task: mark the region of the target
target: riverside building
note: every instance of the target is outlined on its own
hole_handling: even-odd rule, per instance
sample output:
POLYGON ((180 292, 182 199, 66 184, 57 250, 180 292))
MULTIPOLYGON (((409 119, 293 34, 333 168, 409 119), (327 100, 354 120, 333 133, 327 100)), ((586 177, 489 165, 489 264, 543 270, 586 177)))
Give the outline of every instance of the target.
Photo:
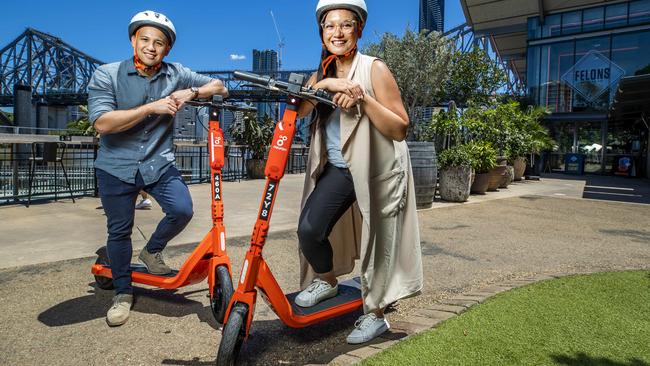
POLYGON ((557 145, 546 157, 542 168, 547 171, 562 171, 578 167, 574 162, 581 162, 578 173, 612 174, 649 177, 650 165, 648 158, 650 148, 648 128, 650 124, 650 0, 620 1, 586 0, 565 1, 557 0, 501 0, 495 1, 473 0, 461 0, 466 19, 477 36, 487 36, 495 49, 525 85, 527 96, 533 104, 546 107, 551 113, 544 121, 557 145))

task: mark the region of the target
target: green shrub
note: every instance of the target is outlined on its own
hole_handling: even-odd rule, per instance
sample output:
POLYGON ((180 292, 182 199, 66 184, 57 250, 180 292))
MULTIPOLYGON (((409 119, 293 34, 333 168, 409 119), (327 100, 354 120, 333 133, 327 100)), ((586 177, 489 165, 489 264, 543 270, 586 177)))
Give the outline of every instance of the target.
POLYGON ((255 112, 245 113, 242 120, 234 123, 229 128, 229 132, 234 142, 241 145, 247 145, 251 152, 253 159, 264 159, 267 150, 271 142, 273 136, 275 125, 275 121, 266 115, 259 121, 255 112))
POLYGON ((457 145, 443 151, 438 158, 438 164, 440 169, 442 170, 453 167, 469 167, 473 166, 473 160, 468 149, 466 145, 457 145))
POLYGON ((489 142, 485 141, 472 141, 466 145, 466 148, 469 153, 471 158, 473 162, 472 166, 477 173, 487 173, 488 171, 496 166, 496 159, 497 155, 496 151, 489 142))

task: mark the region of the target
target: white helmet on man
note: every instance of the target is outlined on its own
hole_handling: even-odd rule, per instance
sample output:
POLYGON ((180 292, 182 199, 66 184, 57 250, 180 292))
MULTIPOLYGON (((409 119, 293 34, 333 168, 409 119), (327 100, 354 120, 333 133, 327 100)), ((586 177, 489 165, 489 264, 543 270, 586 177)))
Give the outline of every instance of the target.
POLYGON ((145 10, 134 15, 129 24, 128 30, 129 34, 129 38, 134 34, 136 30, 143 26, 152 26, 157 28, 165 34, 169 41, 170 47, 174 44, 176 37, 176 32, 173 24, 164 14, 149 10, 145 10))
POLYGON ((346 9, 352 11, 357 14, 363 24, 367 23, 366 22, 368 13, 366 4, 364 0, 320 0, 317 5, 316 10, 316 17, 319 24, 321 23, 325 14, 329 11, 335 9, 346 9))

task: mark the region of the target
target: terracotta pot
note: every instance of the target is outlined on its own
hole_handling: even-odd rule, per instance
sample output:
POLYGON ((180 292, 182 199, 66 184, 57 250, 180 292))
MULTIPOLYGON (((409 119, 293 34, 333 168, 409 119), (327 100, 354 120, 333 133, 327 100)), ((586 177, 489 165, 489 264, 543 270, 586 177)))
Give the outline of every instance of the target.
POLYGON ((472 168, 468 167, 452 167, 441 171, 440 174, 440 195, 443 200, 454 202, 466 202, 470 193, 472 168))
POLYGON ((513 163, 514 171, 514 181, 518 181, 522 180, 526 167, 526 161, 524 158, 520 157, 516 159, 515 159, 513 163))
POLYGON ((488 188, 489 180, 489 173, 478 173, 480 174, 476 174, 473 184, 471 186, 471 193, 481 194, 485 194, 488 188))
POLYGON ((488 172, 489 176, 488 191, 496 191, 503 179, 503 175, 505 174, 506 170, 506 166, 502 165, 498 165, 492 169, 488 172))
POLYGON ((513 181, 514 177, 514 170, 513 166, 507 165, 506 168, 505 174, 503 175, 503 179, 501 184, 498 188, 507 188, 509 184, 513 181))

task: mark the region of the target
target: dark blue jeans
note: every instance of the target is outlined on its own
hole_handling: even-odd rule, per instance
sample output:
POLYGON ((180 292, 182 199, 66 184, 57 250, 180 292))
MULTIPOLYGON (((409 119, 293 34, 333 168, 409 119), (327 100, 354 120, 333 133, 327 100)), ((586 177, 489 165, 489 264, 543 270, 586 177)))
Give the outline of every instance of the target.
POLYGON ((147 250, 151 253, 161 252, 170 240, 181 232, 193 217, 193 205, 189 191, 180 174, 176 168, 172 166, 156 183, 145 185, 140 174, 137 174, 135 184, 131 184, 124 182, 102 170, 96 169, 99 191, 103 208, 107 218, 107 229, 108 233, 107 248, 113 279, 116 294, 132 293, 130 264, 132 255, 132 247, 131 234, 134 223, 135 203, 139 192, 143 190, 153 196, 165 213, 165 217, 161 220, 146 246, 147 250))

